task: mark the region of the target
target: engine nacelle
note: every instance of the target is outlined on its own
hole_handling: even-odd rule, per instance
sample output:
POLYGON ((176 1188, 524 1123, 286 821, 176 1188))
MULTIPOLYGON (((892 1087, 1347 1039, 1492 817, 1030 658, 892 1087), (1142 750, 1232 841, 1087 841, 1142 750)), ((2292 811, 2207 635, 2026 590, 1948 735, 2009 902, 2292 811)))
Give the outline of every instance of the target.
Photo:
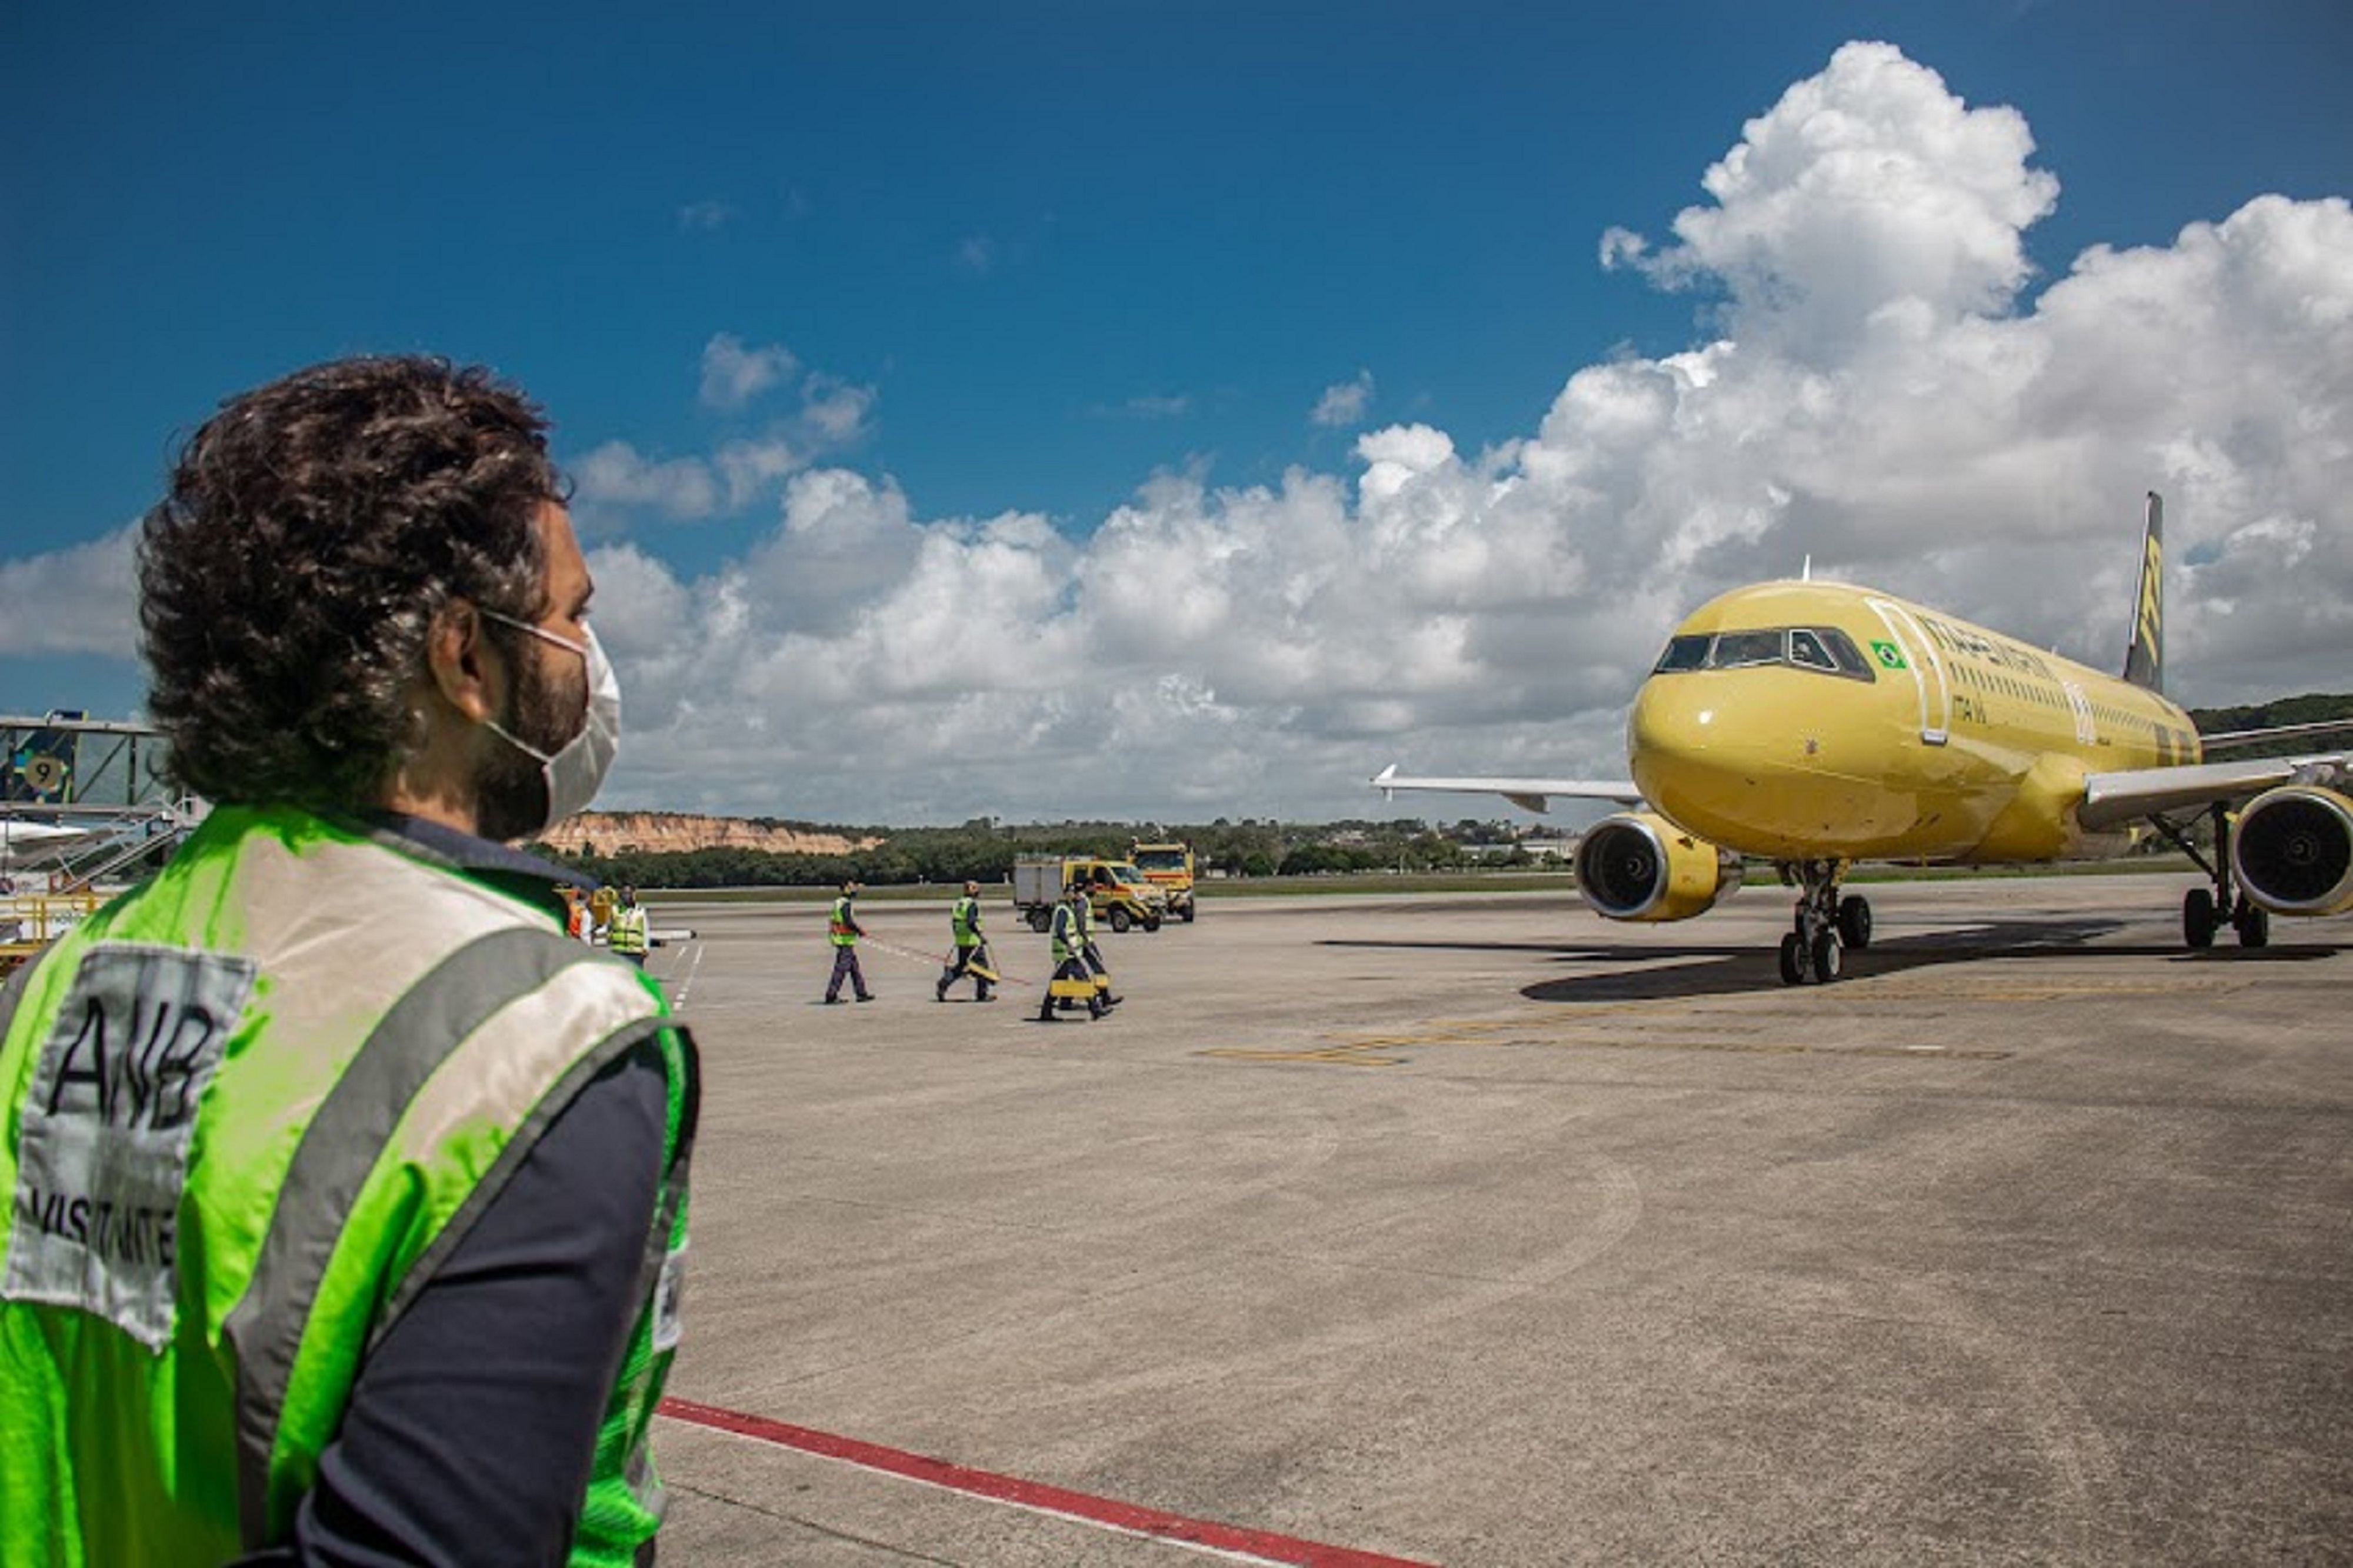
POLYGON ((2232 844, 2232 866, 2241 885, 2258 905, 2277 914, 2326 917, 2353 909, 2353 800, 2331 788, 2290 784, 2256 796, 2240 814, 2232 844))
POLYGON ((1585 832, 1576 854, 1575 869, 1579 891, 1590 907, 1608 919, 1634 921, 1670 921, 1697 916, 1742 884, 1744 865, 1738 855, 1686 834, 1654 813, 1630 813, 1606 818, 1585 832))

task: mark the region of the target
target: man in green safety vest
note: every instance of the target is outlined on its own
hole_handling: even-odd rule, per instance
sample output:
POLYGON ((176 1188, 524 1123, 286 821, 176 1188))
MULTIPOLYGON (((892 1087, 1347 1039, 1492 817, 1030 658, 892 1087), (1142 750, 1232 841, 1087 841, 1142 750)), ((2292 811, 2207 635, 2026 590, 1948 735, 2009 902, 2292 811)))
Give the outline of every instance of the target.
POLYGON ((976 984, 977 1002, 994 1001, 990 984, 995 976, 983 931, 978 881, 966 879, 962 895, 951 907, 952 959, 935 985, 935 999, 944 1003, 949 985, 968 973, 976 984))
POLYGON ((1092 900, 1085 889, 1082 886, 1076 906, 1081 957, 1084 967, 1093 982, 1099 1000, 1105 1010, 1119 1005, 1124 998, 1113 994, 1107 966, 1093 935, 1093 914, 1092 900))
POLYGON ((643 969, 650 944, 648 911, 638 903, 635 888, 625 886, 619 889, 617 900, 607 923, 607 945, 611 952, 643 969))
POLYGON ((534 405, 483 370, 407 356, 324 363, 235 398, 189 439, 139 542, 149 710, 170 739, 175 781, 215 805, 160 874, 79 924, 0 995, 0 1180, 11 1192, 0 1274, 0 1552, 10 1563, 217 1563, 225 1560, 630 1563, 650 1546, 663 1507, 647 1436, 679 1332, 688 1161, 699 1093, 693 1046, 649 976, 566 937, 556 868, 507 847, 587 805, 617 746, 618 688, 586 617, 591 585, 534 405))
POLYGON ((1075 1003, 1082 998, 1091 1019, 1103 1017, 1105 1009, 1083 955, 1085 943, 1084 924, 1087 894, 1082 887, 1066 888, 1062 899, 1055 905, 1050 925, 1050 950, 1055 965, 1054 974, 1045 990, 1039 1015, 1039 1022, 1056 1023, 1057 1002, 1075 1003))
POLYGON ((828 938, 834 952, 834 964, 823 1000, 828 1005, 840 1003, 840 991, 845 980, 850 982, 857 1002, 867 1003, 876 999, 865 982, 857 955, 856 944, 866 933, 854 916, 854 900, 862 888, 857 879, 845 879, 828 915, 828 938))

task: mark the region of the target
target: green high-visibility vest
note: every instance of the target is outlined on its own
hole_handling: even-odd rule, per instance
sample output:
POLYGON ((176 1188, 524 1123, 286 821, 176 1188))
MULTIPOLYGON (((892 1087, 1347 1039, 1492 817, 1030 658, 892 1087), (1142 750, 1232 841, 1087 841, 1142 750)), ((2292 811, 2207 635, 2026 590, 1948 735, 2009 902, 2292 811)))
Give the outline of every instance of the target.
POLYGON ((1071 962, 1081 957, 1084 941, 1084 934, 1079 909, 1083 905, 1076 901, 1068 901, 1056 905, 1050 921, 1050 948, 1053 958, 1059 963, 1071 962))
POLYGON ((364 830, 285 808, 220 807, 154 879, 79 925, 0 995, 0 1181, 13 1194, 0 1278, 0 1534, 11 1563, 204 1563, 285 1542, 365 1359, 564 1106, 598 1070, 651 1037, 663 1053, 668 1097, 665 1176, 646 1237, 642 1306, 608 1400, 572 1555, 575 1563, 627 1563, 659 1524, 660 1499, 645 1438, 675 1344, 696 1079, 692 1047, 648 976, 565 938, 549 914, 364 830))
POLYGON ((643 906, 624 906, 615 910, 607 926, 607 945, 614 953, 643 955, 649 951, 649 917, 643 906))
POLYGON ((952 906, 950 913, 954 944, 961 949, 977 946, 981 940, 980 929, 981 918, 979 900, 968 895, 957 900, 952 906))
POLYGON ((828 922, 828 934, 830 942, 836 946, 855 946, 858 939, 850 896, 845 895, 835 900, 828 922))

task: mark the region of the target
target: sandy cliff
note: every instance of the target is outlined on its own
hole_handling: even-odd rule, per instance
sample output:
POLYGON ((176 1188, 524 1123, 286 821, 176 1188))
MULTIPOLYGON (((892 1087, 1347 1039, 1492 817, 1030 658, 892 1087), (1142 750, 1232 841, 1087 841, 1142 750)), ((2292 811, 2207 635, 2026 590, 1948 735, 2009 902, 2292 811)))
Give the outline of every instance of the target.
POLYGON ((856 838, 735 818, 659 812, 590 812, 573 816, 544 836, 543 841, 556 850, 573 852, 592 845, 597 853, 686 851, 718 847, 734 847, 780 853, 838 854, 870 847, 881 841, 873 837, 856 838))

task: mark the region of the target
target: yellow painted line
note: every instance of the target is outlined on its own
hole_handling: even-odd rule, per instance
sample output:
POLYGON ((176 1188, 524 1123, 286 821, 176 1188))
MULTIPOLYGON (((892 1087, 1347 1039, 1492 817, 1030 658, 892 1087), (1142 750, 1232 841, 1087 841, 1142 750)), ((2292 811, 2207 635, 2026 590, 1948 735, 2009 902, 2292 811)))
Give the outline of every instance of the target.
POLYGON ((2015 1053, 2006 1050, 1954 1048, 1936 1047, 1820 1046, 1799 1042, 1709 1041, 1702 1040, 1557 1040, 1543 1043, 1568 1048, 1715 1052, 1734 1054, 1815 1055, 1832 1057, 1866 1057, 1916 1059, 1924 1058, 1961 1060, 1993 1061, 2009 1059, 2015 1053))
POLYGON ((1240 1060, 1268 1062, 1315 1062, 1356 1067, 1383 1067, 1402 1065, 1410 1058, 1400 1057, 1382 1057, 1370 1054, 1362 1047, 1337 1046, 1324 1048, 1302 1050, 1261 1050, 1229 1047, 1206 1048, 1196 1055, 1240 1060))
POLYGON ((2013 1050, 1924 1046, 1820 1045, 1804 1041, 1673 1036, 1645 1037, 1641 1033, 1606 1037, 1581 1035, 1586 1021, 1582 1017, 1547 1027, 1544 1019, 1481 1020, 1475 1029, 1455 1026, 1419 1033, 1356 1037, 1319 1047, 1281 1048, 1211 1047, 1194 1054, 1232 1060, 1379 1067, 1404 1065, 1413 1059, 1404 1052, 1451 1047, 1524 1047, 1543 1049, 1632 1050, 1984 1061, 2010 1060, 2013 1050))
POLYGON ((1860 999, 1901 999, 1913 997, 2005 1000, 2072 996, 2172 994, 2229 994, 2246 989, 2251 982, 2237 979, 2194 977, 2149 979, 2054 978, 2047 979, 2010 976, 1992 976, 1972 981, 1895 980, 1862 983, 1853 987, 1860 999))

